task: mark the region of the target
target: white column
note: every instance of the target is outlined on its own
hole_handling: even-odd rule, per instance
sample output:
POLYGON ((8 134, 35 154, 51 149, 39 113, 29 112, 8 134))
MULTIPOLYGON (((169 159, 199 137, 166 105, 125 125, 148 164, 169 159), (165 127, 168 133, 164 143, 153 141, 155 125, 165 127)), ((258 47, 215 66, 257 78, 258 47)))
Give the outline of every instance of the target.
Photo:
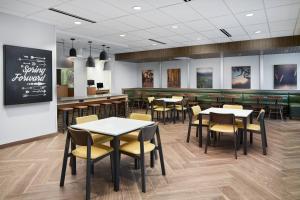
POLYGON ((259 57, 259 79, 260 83, 259 85, 259 89, 264 89, 263 85, 264 81, 264 63, 263 65, 264 61, 263 62, 264 58, 263 60, 264 56, 264 55, 261 54, 259 57))
POLYGON ((74 96, 87 96, 87 70, 85 64, 86 61, 83 59, 78 58, 74 59, 74 96))
POLYGON ((223 52, 221 52, 220 57, 220 89, 224 89, 224 59, 223 52))

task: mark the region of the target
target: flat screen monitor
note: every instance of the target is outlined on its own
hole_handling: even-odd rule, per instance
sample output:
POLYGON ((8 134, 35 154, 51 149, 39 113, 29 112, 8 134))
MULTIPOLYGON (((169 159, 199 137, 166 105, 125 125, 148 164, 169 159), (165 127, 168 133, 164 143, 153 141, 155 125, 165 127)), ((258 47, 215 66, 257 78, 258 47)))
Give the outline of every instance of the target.
POLYGON ((100 89, 98 88, 103 88, 103 83, 97 83, 97 88, 100 89))
POLYGON ((95 81, 93 80, 87 80, 88 87, 89 86, 91 86, 95 84, 95 81))

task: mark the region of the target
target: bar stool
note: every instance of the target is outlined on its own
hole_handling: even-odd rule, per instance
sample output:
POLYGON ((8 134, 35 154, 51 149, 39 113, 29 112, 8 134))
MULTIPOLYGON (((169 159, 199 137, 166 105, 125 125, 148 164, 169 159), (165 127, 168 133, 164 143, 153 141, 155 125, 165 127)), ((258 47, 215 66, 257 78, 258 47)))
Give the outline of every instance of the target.
MULTIPOLYGON (((101 108, 104 108, 102 109, 104 112, 104 118, 106 118, 110 116, 112 111, 112 103, 110 102, 104 102, 100 104, 100 114, 101 112, 101 108)), ((101 117, 103 116, 102 114, 101 117)))
MULTIPOLYGON (((91 114, 96 115, 97 113, 97 108, 101 109, 100 108, 100 104, 89 104, 88 107, 88 111, 92 110, 91 111, 91 114)), ((100 109, 99 112, 100 114, 100 109)))
POLYGON ((58 111, 58 115, 60 111, 61 113, 62 111, 63 116, 62 118, 62 122, 63 134, 67 129, 67 128, 69 125, 69 113, 75 109, 68 107, 64 107, 66 108, 59 108, 58 111))
POLYGON ((77 110, 77 116, 80 117, 84 116, 84 113, 85 109, 87 114, 88 112, 88 106, 84 105, 77 105, 79 106, 74 106, 73 115, 73 122, 74 120, 75 113, 77 110))
POLYGON ((125 118, 126 114, 126 109, 125 111, 126 107, 126 101, 125 101, 119 100, 121 101, 113 101, 112 103, 114 108, 115 114, 114 112, 115 116, 124 116, 125 118), (123 111, 122 113, 122 109, 123 107, 123 111))

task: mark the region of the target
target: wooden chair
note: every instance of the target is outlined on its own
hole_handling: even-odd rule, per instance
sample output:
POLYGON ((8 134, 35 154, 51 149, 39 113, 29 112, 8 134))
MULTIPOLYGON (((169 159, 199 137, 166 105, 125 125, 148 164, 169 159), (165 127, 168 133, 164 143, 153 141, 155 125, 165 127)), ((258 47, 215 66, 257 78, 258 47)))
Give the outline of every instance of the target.
POLYGON ((261 135, 261 139, 263 152, 263 155, 265 155, 267 154, 266 150, 267 144, 267 138, 266 134, 264 118, 265 118, 265 110, 263 109, 261 109, 257 118, 258 124, 248 124, 247 127, 247 131, 249 132, 253 132, 261 135))
MULTIPOLYGON (((237 141, 239 141, 238 138, 238 127, 236 124, 235 120, 235 116, 232 114, 226 114, 214 113, 210 113, 209 118, 209 130, 207 134, 207 139, 205 149, 205 155, 207 152, 208 145, 210 142, 210 138, 212 133, 218 133, 216 132, 222 133, 233 134, 234 142, 235 157, 237 160, 237 141)), ((215 137, 216 139, 216 134, 215 137)))
MULTIPOLYGON (((196 137, 199 137, 199 144, 201 148, 202 146, 202 135, 203 134, 199 135, 199 129, 202 128, 199 123, 199 119, 198 118, 200 111, 201 113, 201 108, 198 104, 198 106, 194 106, 189 108, 188 110, 189 122, 187 138, 186 142, 189 143, 191 130, 192 127, 196 127, 196 137)), ((202 119, 202 126, 208 128, 209 122, 207 119, 202 119)))
POLYGON ((264 108, 264 103, 263 105, 264 96, 250 96, 250 100, 251 99, 256 102, 251 104, 251 108, 253 111, 253 112, 258 114, 262 108, 263 110, 264 108))
POLYGON ((188 103, 187 104, 187 99, 182 97, 181 101, 177 104, 176 103, 175 108, 177 115, 178 120, 179 118, 179 113, 181 113, 182 122, 183 124, 186 118, 186 114, 188 103))
POLYGON ((267 97, 269 104, 268 106, 269 110, 269 120, 271 116, 271 114, 275 114, 276 116, 276 120, 278 117, 278 113, 280 116, 282 121, 283 119, 283 106, 281 100, 282 102, 283 98, 282 96, 269 96, 267 97))
POLYGON ((147 97, 146 111, 146 113, 147 115, 149 108, 151 112, 152 108, 152 105, 153 107, 152 103, 155 98, 156 97, 150 96, 152 97, 147 97))
POLYGON ((154 119, 154 116, 153 118, 155 111, 157 115, 157 119, 159 120, 160 118, 160 114, 162 114, 163 120, 164 125, 165 123, 166 113, 168 117, 168 113, 172 111, 172 109, 167 107, 166 106, 166 102, 165 102, 162 100, 156 100, 156 99, 152 101, 152 112, 151 110, 152 119, 154 119))
POLYGON ((134 141, 126 143, 120 146, 120 152, 124 154, 132 157, 139 160, 139 161, 141 165, 142 187, 142 192, 146 192, 145 170, 145 153, 150 153, 150 164, 153 169, 154 165, 154 153, 155 149, 158 149, 159 153, 160 161, 161 165, 162 175, 166 175, 163 156, 162 147, 159 132, 158 126, 159 125, 155 124, 154 125, 148 126, 141 129, 138 136, 138 141, 134 141), (154 143, 154 139, 156 133, 157 143, 157 147, 154 143))
MULTIPOLYGON (((90 178, 91 172, 93 175, 93 169, 92 167, 94 163, 109 155, 112 157, 113 148, 103 145, 94 143, 92 138, 90 132, 81 130, 76 130, 69 127, 68 129, 65 147, 61 174, 60 185, 62 187, 64 186, 65 176, 68 158, 71 157, 72 167, 72 174, 75 175, 76 173, 76 157, 78 158, 85 159, 87 163, 86 164, 86 199, 89 200, 90 198, 90 190, 91 192, 90 183, 90 178), (68 151, 71 143, 71 152, 68 151)), ((111 161, 111 166, 113 163, 111 161)), ((112 168, 113 170, 113 165, 112 168)))
MULTIPOLYGON (((106 135, 95 133, 91 133, 91 137, 92 137, 94 143, 105 143, 109 141, 112 141, 113 139, 114 138, 106 135)), ((89 122, 96 121, 98 120, 98 116, 96 115, 87 115, 89 116, 78 117, 75 119, 76 123, 76 124, 80 124, 89 122)))
MULTIPOLYGON (((127 134, 121 136, 120 139, 120 140, 128 142, 134 141, 138 141, 138 136, 140 131, 134 131, 132 132, 131 132, 127 134)), ((129 119, 141 120, 146 121, 152 121, 151 115, 149 114, 135 113, 131 113, 129 117, 129 119)))

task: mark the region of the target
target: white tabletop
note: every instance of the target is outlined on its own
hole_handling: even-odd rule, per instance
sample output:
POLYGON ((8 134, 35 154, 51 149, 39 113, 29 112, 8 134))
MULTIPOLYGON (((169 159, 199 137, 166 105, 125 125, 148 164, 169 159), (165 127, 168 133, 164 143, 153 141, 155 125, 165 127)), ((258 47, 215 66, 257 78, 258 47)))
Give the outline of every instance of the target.
POLYGON ((160 98, 155 100, 160 100, 165 102, 172 103, 181 102, 182 100, 182 99, 168 98, 160 98))
POLYGON ((226 114, 234 114, 236 118, 237 117, 248 117, 253 111, 254 110, 240 109, 230 109, 220 108, 216 108, 212 107, 212 108, 207 109, 200 112, 200 114, 207 115, 211 112, 215 113, 226 114))
POLYGON ((116 136, 120 135, 136 130, 143 128, 143 127, 151 125, 155 123, 156 122, 150 121, 146 121, 129 119, 125 118, 113 117, 109 117, 111 118, 107 118, 95 121, 80 124, 71 126, 72 128, 85 130, 90 131, 94 133, 99 133, 111 136, 116 136))

